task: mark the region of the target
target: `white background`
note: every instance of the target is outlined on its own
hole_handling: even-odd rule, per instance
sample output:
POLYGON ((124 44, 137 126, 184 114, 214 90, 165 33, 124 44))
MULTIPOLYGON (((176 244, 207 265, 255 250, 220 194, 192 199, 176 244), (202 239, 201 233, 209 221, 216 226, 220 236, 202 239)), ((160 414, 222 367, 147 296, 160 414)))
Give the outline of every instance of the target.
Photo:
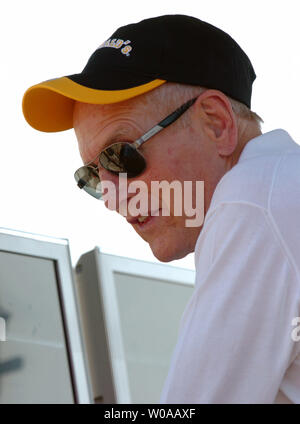
MULTIPOLYGON (((0 226, 30 232, 66 238, 70 241, 72 259, 74 263, 82 253, 98 245, 103 251, 120 255, 155 261, 149 247, 120 216, 105 209, 103 204, 80 191, 76 186, 73 176, 74 170, 82 164, 73 130, 51 134, 35 131, 24 120, 21 109, 22 95, 28 87, 44 80, 80 72, 95 49, 119 27, 149 17, 165 14, 181 13, 195 16, 225 30, 240 44, 252 61, 257 75, 253 90, 252 107, 264 120, 263 132, 278 128, 285 128, 296 141, 300 142, 299 113, 299 77, 300 69, 299 46, 300 37, 299 14, 299 0, 274 1, 268 0, 243 1, 239 0, 154 1, 44 0, 11 0, 1 3, 0 17, 1 45, 1 137, 0 174, 1 178, 0 217, 0 226)), ((172 262, 178 266, 193 267, 193 254, 183 260, 172 262)))

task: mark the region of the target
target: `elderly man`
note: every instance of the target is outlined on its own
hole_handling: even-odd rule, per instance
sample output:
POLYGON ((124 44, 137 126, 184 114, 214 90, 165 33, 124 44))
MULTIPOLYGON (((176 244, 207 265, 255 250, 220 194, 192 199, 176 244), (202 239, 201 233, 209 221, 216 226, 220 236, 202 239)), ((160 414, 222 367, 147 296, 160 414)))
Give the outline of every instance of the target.
MULTIPOLYGON (((42 131, 61 131, 74 127, 84 166, 74 173, 78 186, 98 199, 109 191, 117 194, 113 208, 120 212, 138 194, 129 188, 130 182, 143 183, 150 201, 152 197, 152 183, 165 181, 171 184, 175 181, 185 188, 185 182, 204 182, 203 224, 188 226, 186 209, 180 214, 175 213, 176 204, 185 199, 183 193, 174 195, 167 214, 162 213, 165 200, 160 192, 154 209, 151 204, 142 214, 133 214, 129 207, 125 219, 150 246, 155 256, 162 261, 172 261, 195 251, 196 281, 194 292, 186 308, 180 324, 179 336, 161 398, 161 403, 300 403, 300 345, 299 341, 300 303, 300 226, 298 218, 300 210, 300 148, 284 130, 275 130, 263 135, 260 127, 261 119, 251 109, 251 95, 255 72, 248 57, 229 35, 211 25, 192 17, 177 15, 169 15, 146 20, 120 28, 94 52, 82 73, 43 82, 28 89, 23 98, 23 114, 33 127, 42 131)), ((190 191, 192 205, 197 210, 197 189, 190 191)), ((107 196, 105 203, 109 208, 111 198, 107 196)))

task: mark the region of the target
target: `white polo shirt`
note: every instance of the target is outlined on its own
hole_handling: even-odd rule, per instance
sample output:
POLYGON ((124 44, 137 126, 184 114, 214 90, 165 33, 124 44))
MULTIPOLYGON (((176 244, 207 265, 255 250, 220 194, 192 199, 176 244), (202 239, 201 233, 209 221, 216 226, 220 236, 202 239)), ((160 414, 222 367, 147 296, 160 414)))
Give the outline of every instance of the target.
POLYGON ((300 322, 293 325, 292 320, 300 315, 300 147, 284 130, 278 129, 250 140, 243 150, 238 162, 219 182, 216 188, 200 234, 195 249, 196 282, 194 291, 182 317, 177 344, 173 354, 169 371, 161 397, 161 403, 300 403, 300 339, 300 322))

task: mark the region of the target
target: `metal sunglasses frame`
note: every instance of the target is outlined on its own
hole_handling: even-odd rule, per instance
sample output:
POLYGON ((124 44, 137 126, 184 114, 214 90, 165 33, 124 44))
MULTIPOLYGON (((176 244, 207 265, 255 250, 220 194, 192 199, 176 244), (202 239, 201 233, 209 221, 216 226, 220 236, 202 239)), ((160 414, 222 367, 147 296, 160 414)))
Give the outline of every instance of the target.
MULTIPOLYGON (((175 122, 180 116, 194 104, 198 97, 193 98, 186 102, 153 127, 140 137, 132 143, 129 144, 137 149, 144 143, 163 129, 167 127, 171 124, 175 122)), ((98 170, 98 165, 93 164, 98 157, 97 163, 99 164, 99 158, 102 153, 107 149, 108 149, 113 145, 110 145, 97 154, 95 158, 91 161, 78 169, 77 170, 74 175, 78 186, 82 189, 86 185, 81 180, 77 181, 76 175, 79 170, 85 168, 93 168, 93 170, 98 170)), ((113 143, 116 144, 122 144, 127 142, 113 143)), ((109 172, 113 172, 111 170, 107 169, 109 172)), ((90 192, 89 194, 93 196, 90 192)), ((100 177, 99 180, 100 183, 100 177)))

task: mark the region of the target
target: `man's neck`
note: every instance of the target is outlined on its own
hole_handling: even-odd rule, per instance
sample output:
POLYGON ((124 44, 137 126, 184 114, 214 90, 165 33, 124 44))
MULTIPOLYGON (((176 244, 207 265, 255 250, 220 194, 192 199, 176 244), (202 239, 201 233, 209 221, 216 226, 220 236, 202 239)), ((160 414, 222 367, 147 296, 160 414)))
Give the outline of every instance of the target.
POLYGON ((239 131, 239 139, 238 144, 234 152, 228 159, 226 166, 226 172, 227 172, 234 166, 235 166, 238 161, 243 150, 247 143, 254 138, 259 136, 263 134, 262 133, 260 129, 251 125, 247 125, 243 124, 245 125, 239 125, 238 129, 239 131))

